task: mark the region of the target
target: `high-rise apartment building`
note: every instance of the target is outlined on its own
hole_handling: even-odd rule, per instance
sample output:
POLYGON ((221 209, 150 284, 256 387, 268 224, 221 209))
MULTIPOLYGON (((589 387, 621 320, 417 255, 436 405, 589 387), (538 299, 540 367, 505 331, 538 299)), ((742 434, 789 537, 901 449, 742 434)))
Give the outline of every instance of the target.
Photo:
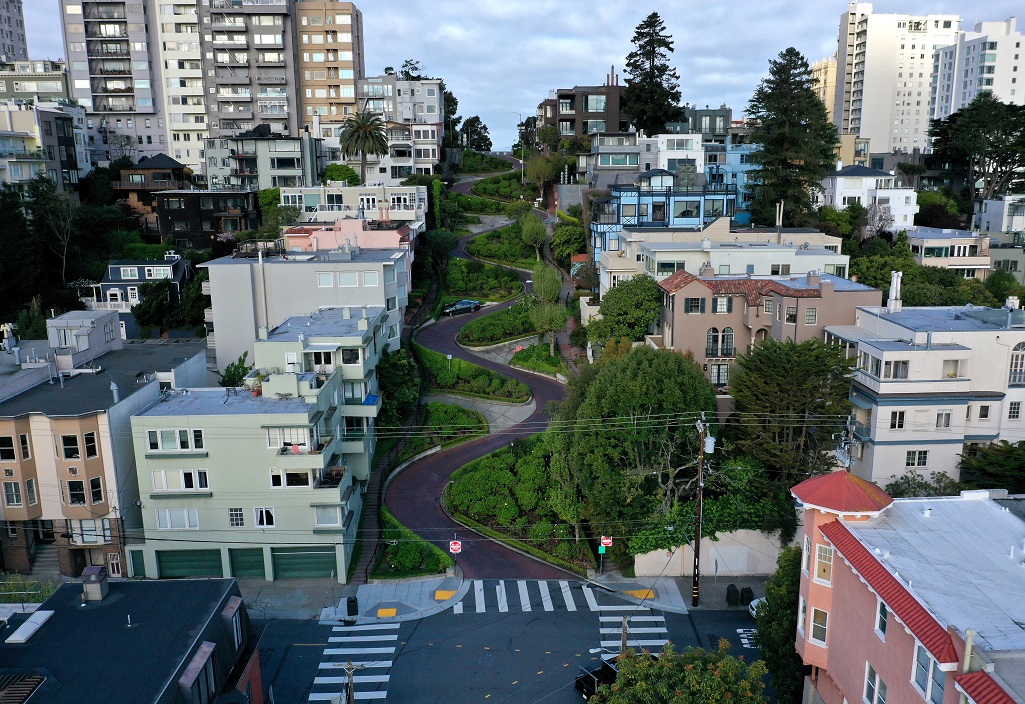
POLYGON ((969 104, 981 91, 990 90, 1000 101, 1020 105, 1025 104, 1025 86, 1017 83, 1019 77, 1025 78, 1018 68, 1025 70, 1025 61, 1021 60, 1024 35, 1016 29, 1016 19, 1012 17, 1004 21, 977 23, 973 32, 959 32, 952 44, 940 48, 935 52, 931 101, 931 117, 939 119, 945 118, 969 104))
POLYGON ((295 19, 295 0, 211 0, 200 4, 199 9, 203 69, 206 86, 209 137, 230 137, 235 134, 252 130, 256 125, 267 124, 273 132, 296 137, 300 128, 297 70, 295 19))
POLYGON ((71 96, 86 108, 90 161, 112 160, 126 155, 135 159, 166 151, 166 139, 159 68, 153 63, 150 51, 156 44, 156 17, 148 5, 138 2, 99 0, 60 0, 61 18, 68 63, 71 96))
POLYGON ((836 54, 832 56, 812 63, 811 70, 815 93, 825 104, 830 121, 835 121, 835 104, 834 99, 836 92, 837 62, 836 54))
POLYGON ((324 121, 335 121, 354 112, 356 108, 356 81, 365 77, 362 23, 362 14, 353 3, 334 0, 301 0, 296 4, 299 60, 299 100, 303 124, 311 126, 315 115, 324 121))
POLYGON ((874 13, 872 4, 854 1, 841 17, 839 29, 834 110, 834 121, 842 132, 851 132, 870 139, 873 151, 912 151, 916 148, 926 149, 935 51, 956 42, 960 18, 952 14, 906 15, 874 13))
POLYGON ((198 173, 203 173, 204 159, 203 147, 207 132, 207 118, 204 92, 202 59, 197 0, 155 0, 158 30, 157 53, 164 98, 163 112, 166 120, 167 142, 166 153, 198 173))
POLYGON ((23 0, 5 0, 0 6, 0 55, 5 61, 28 60, 28 53, 23 12, 23 0))

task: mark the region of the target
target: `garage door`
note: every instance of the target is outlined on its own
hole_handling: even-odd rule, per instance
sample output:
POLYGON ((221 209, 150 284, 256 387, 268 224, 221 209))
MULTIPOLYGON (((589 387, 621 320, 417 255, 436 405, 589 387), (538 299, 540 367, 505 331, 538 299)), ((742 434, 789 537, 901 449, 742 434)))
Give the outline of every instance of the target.
POLYGON ((263 550, 259 548, 253 549, 229 549, 232 574, 235 577, 255 577, 266 578, 263 550))
POLYGON ((156 551, 159 578, 205 577, 219 577, 223 576, 220 550, 170 550, 170 551, 156 551))
POLYGON ((332 577, 336 569, 336 552, 334 546, 309 546, 305 547, 272 548, 272 560, 276 579, 316 577, 332 577))

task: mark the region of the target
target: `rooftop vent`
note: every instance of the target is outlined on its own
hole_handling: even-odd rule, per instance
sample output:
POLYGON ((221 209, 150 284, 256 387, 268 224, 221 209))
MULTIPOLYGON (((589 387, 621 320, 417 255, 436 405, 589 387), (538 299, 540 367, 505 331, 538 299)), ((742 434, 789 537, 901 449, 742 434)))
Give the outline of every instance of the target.
POLYGON ((82 573, 83 599, 87 602, 97 602, 102 601, 107 594, 109 589, 107 581, 107 576, 106 569, 101 566, 91 566, 85 568, 82 573))

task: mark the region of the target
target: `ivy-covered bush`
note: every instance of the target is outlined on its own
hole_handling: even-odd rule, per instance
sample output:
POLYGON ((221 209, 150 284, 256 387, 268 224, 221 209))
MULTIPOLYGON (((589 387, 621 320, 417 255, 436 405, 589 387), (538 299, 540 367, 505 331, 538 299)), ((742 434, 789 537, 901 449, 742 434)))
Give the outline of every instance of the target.
POLYGON ((518 302, 512 306, 481 317, 471 321, 462 327, 457 337, 459 343, 467 345, 487 345, 515 339, 536 333, 537 331, 529 311, 529 307, 524 302, 518 302))
POLYGON ((551 375, 559 373, 565 374, 567 370, 565 364, 559 356, 554 357, 550 356, 550 348, 548 344, 535 344, 527 347, 515 353, 511 359, 511 365, 551 375))
POLYGON ((483 214, 501 214, 506 213, 508 207, 505 203, 491 199, 478 196, 454 193, 450 192, 447 197, 449 201, 455 203, 464 213, 483 214))
POLYGON ((470 240, 468 251, 473 256, 494 261, 506 262, 514 265, 532 267, 536 261, 535 248, 523 241, 519 223, 515 223, 510 226, 482 234, 470 240))
POLYGON ((481 173, 503 171, 507 171, 513 169, 514 163, 497 158, 490 155, 477 152, 468 149, 464 151, 462 161, 459 170, 465 173, 481 173))
POLYGON ((522 290, 521 280, 518 273, 505 268, 476 261, 452 258, 449 262, 446 284, 447 291, 451 294, 481 298, 501 299, 510 297, 522 290))
POLYGON ((387 577, 400 577, 436 574, 444 571, 454 564, 451 558, 440 549, 422 538, 395 519, 386 508, 382 507, 380 513, 383 530, 381 537, 383 542, 388 545, 373 572, 372 576, 376 578, 387 577))
POLYGON ((418 435, 410 438, 398 458, 400 462, 433 447, 463 438, 470 438, 488 433, 488 423, 480 412, 453 404, 433 402, 427 405, 425 419, 418 435))
POLYGON ((510 173, 481 180, 474 185, 472 192, 478 195, 510 201, 517 200, 532 200, 537 197, 538 191, 530 182, 521 184, 519 171, 510 173))
POLYGON ((530 390, 525 384, 464 360, 456 359, 448 360, 445 356, 414 343, 413 349, 425 373, 428 387, 435 390, 459 393, 512 402, 521 402, 530 399, 530 390))

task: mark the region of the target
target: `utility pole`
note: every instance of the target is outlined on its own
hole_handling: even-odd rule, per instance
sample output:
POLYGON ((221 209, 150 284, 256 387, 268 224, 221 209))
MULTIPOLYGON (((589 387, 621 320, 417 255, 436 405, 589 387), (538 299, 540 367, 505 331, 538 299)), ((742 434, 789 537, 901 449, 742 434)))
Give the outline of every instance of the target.
MULTIPOLYGON (((524 164, 523 160, 524 154, 523 134, 521 133, 519 141, 520 145, 520 154, 519 154, 521 177, 521 187, 524 183, 524 164)), ((517 114, 520 121, 518 127, 525 128, 522 114, 516 111, 509 111, 513 114, 517 114)))
POLYGON ((628 616, 622 616, 621 641, 620 656, 625 655, 627 649, 628 635, 628 616))
POLYGON ((353 665, 351 658, 344 668, 347 675, 346 704, 355 704, 354 685, 354 671, 365 669, 365 665, 353 665))
POLYGON ((694 540, 694 552, 692 595, 692 607, 698 607, 700 594, 700 549, 702 534, 703 488, 704 483, 703 468, 705 452, 710 454, 714 453, 716 438, 706 435, 707 426, 704 421, 704 411, 699 422, 695 423, 699 433, 699 453, 697 465, 697 522, 694 540))

